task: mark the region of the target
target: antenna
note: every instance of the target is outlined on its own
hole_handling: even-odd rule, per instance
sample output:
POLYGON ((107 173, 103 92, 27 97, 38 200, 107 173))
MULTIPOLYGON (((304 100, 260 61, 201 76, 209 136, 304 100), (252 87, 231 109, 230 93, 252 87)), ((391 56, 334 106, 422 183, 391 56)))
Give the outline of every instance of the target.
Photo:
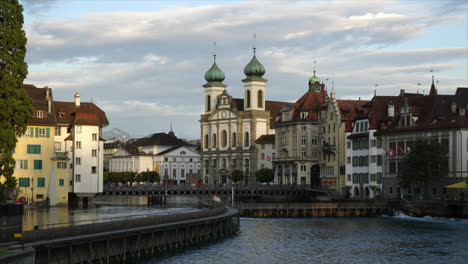
POLYGON ((376 91, 378 84, 374 84, 374 96, 376 96, 376 91))
POLYGON ((253 36, 253 46, 254 54, 255 56, 256 48, 256 42, 255 44, 256 40, 256 33, 254 33, 253 36))
POLYGON ((214 41, 213 44, 213 52, 214 62, 216 62, 216 41, 214 41))

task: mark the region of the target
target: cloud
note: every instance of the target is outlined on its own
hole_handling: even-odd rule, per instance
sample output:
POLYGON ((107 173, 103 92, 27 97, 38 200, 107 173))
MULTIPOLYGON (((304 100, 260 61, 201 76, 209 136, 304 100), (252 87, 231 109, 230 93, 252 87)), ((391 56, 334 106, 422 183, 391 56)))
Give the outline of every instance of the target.
MULTIPOLYGON (((422 36, 435 27, 466 20, 465 14, 459 10, 467 7, 456 2, 436 3, 431 6, 417 2, 402 3, 387 0, 383 6, 379 1, 368 0, 357 3, 353 1, 303 2, 270 2, 254 1, 186 7, 180 6, 142 12, 123 10, 119 12, 90 12, 64 18, 50 13, 46 19, 37 19, 25 25, 28 41, 27 61, 29 65, 28 81, 45 83, 54 89, 55 99, 71 100, 74 93, 79 90, 83 98, 92 98, 109 113, 111 124, 138 134, 147 134, 158 129, 157 125, 168 126, 167 120, 172 118, 181 131, 196 138, 199 132, 198 115, 202 112, 204 73, 212 64, 213 41, 217 42, 217 63, 225 73, 229 92, 235 97, 243 96, 243 68, 252 56, 253 33, 257 33, 257 56, 266 69, 267 86, 266 98, 270 100, 294 101, 307 91, 307 81, 316 67, 318 76, 330 87, 332 79, 338 97, 363 97, 373 94, 373 84, 378 83, 382 93, 395 94, 403 87, 418 89, 417 83, 430 84, 429 68, 439 69, 441 89, 447 91, 468 81, 466 74, 460 75, 459 71, 467 70, 466 61, 468 50, 461 42, 459 47, 404 48, 393 49, 398 45, 422 36), (151 120, 152 127, 145 127, 146 122, 140 120, 151 120)), ((26 9, 34 7, 36 1, 23 1, 26 9)), ((43 4, 44 10, 57 3, 43 4)))
POLYGON ((47 12, 49 10, 54 6, 56 5, 57 1, 58 0, 20 0, 20 2, 23 6, 28 15, 34 15, 47 12))

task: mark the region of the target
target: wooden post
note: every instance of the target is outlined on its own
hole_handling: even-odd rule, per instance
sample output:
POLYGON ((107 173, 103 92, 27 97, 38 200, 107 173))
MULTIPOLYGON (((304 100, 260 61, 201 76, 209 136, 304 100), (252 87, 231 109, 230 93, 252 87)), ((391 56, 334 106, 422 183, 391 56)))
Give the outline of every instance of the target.
POLYGON ((109 239, 107 239, 106 242, 106 263, 109 264, 109 239))

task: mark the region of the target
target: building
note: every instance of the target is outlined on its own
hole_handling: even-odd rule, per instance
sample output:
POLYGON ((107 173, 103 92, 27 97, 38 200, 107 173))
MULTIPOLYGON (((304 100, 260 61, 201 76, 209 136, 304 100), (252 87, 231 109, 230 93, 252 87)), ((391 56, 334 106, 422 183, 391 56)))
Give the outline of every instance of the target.
POLYGON ((244 98, 233 98, 227 91, 226 86, 223 82, 225 76, 216 63, 216 55, 214 55, 214 63, 205 75, 207 83, 203 85, 205 93, 205 111, 200 117, 202 178, 205 183, 216 184, 224 184, 230 182, 228 177, 233 169, 239 169, 245 172, 247 182, 254 183, 254 171, 260 168, 261 164, 258 160, 258 152, 255 141, 262 135, 274 134, 273 126, 276 114, 285 102, 266 101, 266 79, 264 79, 265 69, 256 57, 254 47, 254 55, 250 62, 245 66, 244 71, 246 78, 242 80, 244 84, 244 98))
POLYGON ((273 165, 272 161, 275 157, 276 156, 275 141, 275 136, 274 134, 272 135, 263 135, 261 136, 255 141, 257 150, 257 159, 259 167, 258 169, 268 168, 269 169, 273 169, 273 165))
POLYGON ((38 88, 33 85, 22 85, 32 99, 34 110, 34 116, 28 121, 26 133, 19 138, 15 150, 14 157, 16 161, 16 167, 14 175, 18 179, 19 195, 31 200, 42 201, 48 199, 51 205, 68 203, 70 193, 83 197, 90 197, 102 191, 102 141, 100 141, 101 127, 109 125, 104 112, 92 103, 80 103, 79 94, 75 95, 75 102, 57 102, 53 100, 52 91, 49 87, 38 88), (80 159, 80 164, 72 165, 75 157, 80 159), (79 175, 78 180, 73 175, 79 175))
POLYGON ((337 151, 337 146, 340 142, 339 138, 339 134, 341 123, 341 117, 337 101, 333 89, 330 98, 325 90, 325 85, 320 83, 320 79, 316 76, 314 70, 314 74, 309 80, 309 89, 303 96, 294 103, 285 104, 277 115, 275 126, 275 136, 276 156, 273 160, 273 164, 276 172, 276 182, 280 184, 309 184, 316 187, 321 186, 329 187, 335 189, 337 185, 337 176, 339 169, 339 165, 337 151))
POLYGON ((162 179, 170 180, 175 184, 182 184, 188 181, 187 176, 189 174, 195 175, 200 173, 200 156, 193 146, 180 139, 175 136, 174 132, 170 131, 169 133, 156 133, 124 145, 109 159, 109 172, 121 172, 130 171, 138 173, 149 171, 155 171, 159 173, 162 179))
POLYGON ((103 145, 104 151, 104 171, 109 171, 109 160, 121 147, 123 145, 121 141, 117 139, 109 139, 104 142, 104 147, 103 145))

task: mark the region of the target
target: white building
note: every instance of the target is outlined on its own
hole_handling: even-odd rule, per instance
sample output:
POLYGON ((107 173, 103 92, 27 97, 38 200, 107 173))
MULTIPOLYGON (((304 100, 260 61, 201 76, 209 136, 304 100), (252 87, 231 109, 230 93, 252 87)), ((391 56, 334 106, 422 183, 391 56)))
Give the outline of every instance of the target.
POLYGON ((273 157, 274 159, 276 155, 275 148, 275 135, 262 135, 255 141, 257 150, 257 160, 259 169, 267 168, 272 169, 274 168, 272 163, 273 157))
POLYGON ((162 179, 166 178, 174 183, 182 184, 186 182, 188 174, 199 174, 201 169, 200 164, 200 156, 193 146, 176 137, 172 131, 168 133, 156 133, 122 146, 109 160, 109 172, 121 172, 130 171, 139 173, 147 171, 155 171, 159 173, 162 179))

